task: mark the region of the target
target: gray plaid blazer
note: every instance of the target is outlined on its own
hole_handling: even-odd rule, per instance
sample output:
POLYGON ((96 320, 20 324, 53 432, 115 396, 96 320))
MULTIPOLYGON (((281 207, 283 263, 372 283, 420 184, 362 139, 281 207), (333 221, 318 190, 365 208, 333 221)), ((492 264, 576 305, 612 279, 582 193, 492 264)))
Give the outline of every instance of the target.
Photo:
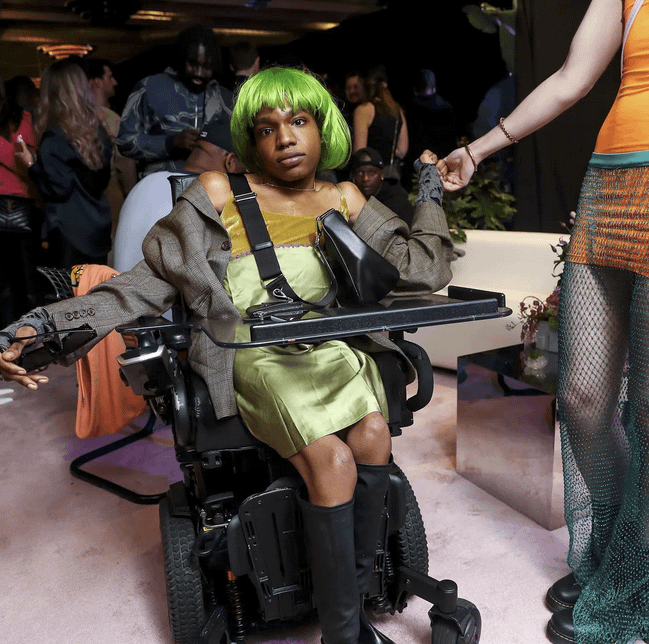
MULTIPOLYGON (((162 315, 182 296, 185 305, 195 318, 239 318, 238 313, 222 286, 230 256, 231 241, 201 182, 195 181, 181 196, 171 213, 156 223, 143 242, 144 260, 132 269, 95 287, 88 294, 46 306, 57 330, 78 326, 81 320, 97 330, 97 338, 69 356, 65 363, 71 364, 117 326, 134 323, 139 316, 162 315)), ((363 208, 354 225, 355 232, 400 270, 400 281, 391 295, 417 297, 437 291, 451 280, 452 245, 443 210, 433 202, 418 203, 411 227, 372 197, 363 208)), ((217 347, 201 332, 195 336, 189 356, 192 366, 207 383, 218 419, 237 414, 233 382, 234 350, 217 347)), ((393 350, 394 346, 381 334, 372 334, 372 341, 362 343, 362 349, 370 351, 393 350)))

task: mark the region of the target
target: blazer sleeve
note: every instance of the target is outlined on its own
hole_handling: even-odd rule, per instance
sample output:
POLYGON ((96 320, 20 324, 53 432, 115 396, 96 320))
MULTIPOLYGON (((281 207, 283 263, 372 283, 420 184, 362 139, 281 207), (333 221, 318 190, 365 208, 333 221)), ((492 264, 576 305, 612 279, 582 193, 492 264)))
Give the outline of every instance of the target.
POLYGON ((84 355, 96 344, 118 326, 135 323, 140 316, 159 316, 170 309, 178 296, 178 289, 163 279, 143 260, 130 271, 123 273, 96 286, 85 295, 64 300, 44 307, 49 314, 56 330, 78 327, 86 323, 97 332, 97 337, 66 357, 61 364, 70 365, 84 355))
POLYGON ((389 296, 415 297, 427 295, 441 289, 449 283, 452 277, 450 265, 453 255, 453 248, 444 210, 433 201, 417 203, 412 223, 410 227, 392 211, 372 196, 362 209, 353 226, 354 231, 383 256, 398 268, 400 273, 400 280, 389 296))
MULTIPOLYGON (((185 305, 197 317, 217 316, 238 317, 237 311, 225 292, 222 282, 230 253, 229 246, 225 249, 215 233, 217 222, 205 217, 184 197, 166 217, 162 218, 151 228, 143 243, 144 259, 131 270, 99 284, 85 295, 45 307, 50 315, 57 330, 79 326, 84 321, 97 331, 99 337, 69 356, 65 364, 69 364, 83 355, 97 342, 117 326, 134 323, 140 316, 159 316, 169 310, 181 294, 185 305), (205 221, 212 221, 214 227, 208 227, 205 221)), ((214 208, 199 183, 191 194, 202 196, 205 208, 214 208)))

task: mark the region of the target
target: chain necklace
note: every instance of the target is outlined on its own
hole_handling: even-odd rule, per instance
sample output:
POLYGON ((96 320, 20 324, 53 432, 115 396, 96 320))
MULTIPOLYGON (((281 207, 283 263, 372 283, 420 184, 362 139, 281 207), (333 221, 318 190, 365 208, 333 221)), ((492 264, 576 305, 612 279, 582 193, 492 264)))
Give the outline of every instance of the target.
POLYGON ((285 186, 280 186, 262 181, 260 181, 261 185, 273 187, 279 189, 286 189, 294 191, 316 191, 316 182, 314 178, 314 183, 312 188, 296 188, 285 186))

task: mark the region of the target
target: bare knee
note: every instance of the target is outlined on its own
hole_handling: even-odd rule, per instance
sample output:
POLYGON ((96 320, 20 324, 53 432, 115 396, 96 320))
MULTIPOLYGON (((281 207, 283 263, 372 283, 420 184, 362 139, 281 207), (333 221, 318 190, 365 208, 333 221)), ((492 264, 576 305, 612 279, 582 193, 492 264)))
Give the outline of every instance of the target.
POLYGON ((344 442, 334 435, 330 435, 322 438, 304 448, 289 459, 299 472, 307 487, 310 502, 316 505, 327 506, 332 506, 347 502, 353 497, 356 481, 356 468, 353 454, 351 450, 344 442))
POLYGON ((353 454, 354 459, 357 463, 376 464, 384 464, 388 462, 391 452, 391 438, 388 425, 384 417, 378 412, 373 412, 364 417, 349 430, 346 441, 353 454))

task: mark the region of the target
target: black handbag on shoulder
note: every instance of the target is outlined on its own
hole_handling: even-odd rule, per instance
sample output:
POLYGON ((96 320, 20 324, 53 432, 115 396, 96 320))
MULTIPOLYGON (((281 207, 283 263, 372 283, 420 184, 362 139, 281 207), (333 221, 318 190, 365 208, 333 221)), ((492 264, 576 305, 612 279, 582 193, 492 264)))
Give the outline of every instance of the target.
POLYGON ((317 217, 317 233, 315 246, 329 270, 335 274, 339 287, 338 300, 341 305, 348 306, 377 303, 387 295, 396 285, 399 279, 399 270, 358 236, 341 213, 333 208, 317 217))
POLYGON ((303 300, 291 288, 282 272, 254 193, 244 175, 238 174, 228 174, 234 195, 234 199, 242 218, 264 287, 273 299, 285 302, 299 302, 315 308, 323 308, 337 299, 342 306, 375 304, 394 288, 399 278, 398 270, 357 235, 339 211, 332 209, 317 218, 316 242, 315 247, 324 263, 331 281, 331 289, 321 300, 314 302, 303 300))

